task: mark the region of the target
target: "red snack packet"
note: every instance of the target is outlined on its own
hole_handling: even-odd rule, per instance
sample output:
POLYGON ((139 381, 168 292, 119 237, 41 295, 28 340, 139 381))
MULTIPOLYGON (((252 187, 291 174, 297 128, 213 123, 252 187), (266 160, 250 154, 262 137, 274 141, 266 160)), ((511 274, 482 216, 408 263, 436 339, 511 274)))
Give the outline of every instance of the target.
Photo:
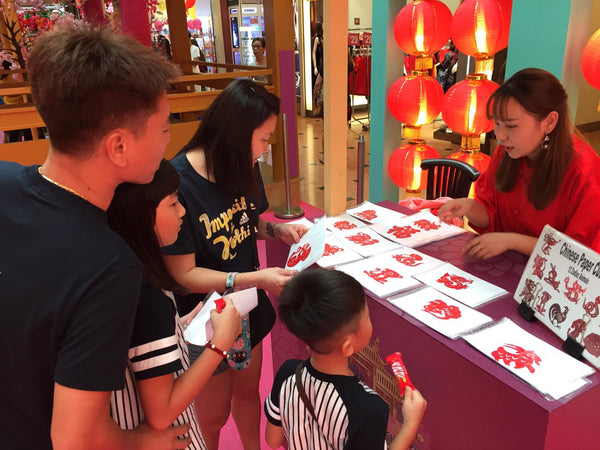
POLYGON ((225 307, 226 306, 225 302, 223 298, 220 298, 215 300, 215 304, 217 313, 221 313, 222 311, 225 307))
POLYGON ((391 367, 393 372, 397 379, 399 384, 400 394, 402 397, 405 392, 405 387, 408 386, 414 389, 414 386, 411 381, 409 377, 405 366, 402 360, 401 353, 397 352, 390 355, 385 358, 388 363, 391 367))

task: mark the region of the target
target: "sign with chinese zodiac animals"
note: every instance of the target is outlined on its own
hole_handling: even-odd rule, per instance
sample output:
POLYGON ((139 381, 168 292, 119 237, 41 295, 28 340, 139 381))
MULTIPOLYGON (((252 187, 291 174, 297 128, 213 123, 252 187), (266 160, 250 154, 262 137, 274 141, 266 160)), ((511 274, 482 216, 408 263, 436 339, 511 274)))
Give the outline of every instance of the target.
POLYGON ((582 355, 596 367, 600 367, 600 255, 564 234, 546 225, 527 264, 514 296, 517 302, 527 304, 533 311, 535 316, 560 337, 565 340, 569 337, 584 348, 582 355))

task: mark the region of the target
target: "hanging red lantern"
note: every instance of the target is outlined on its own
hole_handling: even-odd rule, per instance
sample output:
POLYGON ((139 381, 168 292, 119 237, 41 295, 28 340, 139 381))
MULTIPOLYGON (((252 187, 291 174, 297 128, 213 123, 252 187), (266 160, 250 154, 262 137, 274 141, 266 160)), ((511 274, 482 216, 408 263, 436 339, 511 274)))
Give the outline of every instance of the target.
MULTIPOLYGON (((491 161, 491 157, 490 156, 480 152, 478 148, 476 151, 465 151, 462 149, 455 153, 451 154, 448 158, 462 161, 467 163, 477 169, 480 173, 484 173, 488 168, 491 161)), ((475 187, 476 182, 471 186, 468 197, 473 199, 474 195, 475 187)))
POLYGON ((403 77, 394 82, 389 91, 387 100, 390 111, 395 118, 409 126, 415 128, 419 128, 423 125, 432 121, 438 116, 441 110, 444 95, 443 90, 438 82, 430 76, 414 73, 403 77))
POLYGON ((588 41, 584 48, 581 59, 581 66, 583 75, 587 82, 593 87, 600 90, 600 28, 592 36, 588 41))
POLYGON ((398 14, 394 23, 394 37, 399 47, 406 53, 413 55, 432 55, 438 50, 446 44, 450 36, 450 29, 452 18, 452 14, 449 8, 443 2, 436 0, 416 0, 406 5, 398 14))
POLYGON ((472 56, 476 59, 476 72, 490 72, 493 67, 493 55, 499 51, 507 47, 509 38, 511 13, 512 9, 512 0, 465 0, 457 9, 452 19, 451 36, 454 43, 460 52, 472 56))
POLYGON ((493 121, 488 119, 486 113, 486 106, 489 98, 499 86, 495 83, 488 80, 485 74, 469 74, 466 79, 452 86, 445 95, 442 108, 442 116, 444 121, 450 129, 462 135, 461 148, 471 150, 480 149, 479 135, 492 130, 494 126, 493 121))
POLYGON ((185 0, 185 8, 188 9, 192 8, 195 4, 196 0, 185 0))
POLYGON ((421 163, 424 159, 437 158, 441 157, 436 149, 426 144, 424 140, 420 139, 411 139, 408 144, 402 145, 393 152, 388 162, 388 172, 393 182, 397 185, 409 191, 419 191, 426 189, 426 172, 421 170, 421 163))

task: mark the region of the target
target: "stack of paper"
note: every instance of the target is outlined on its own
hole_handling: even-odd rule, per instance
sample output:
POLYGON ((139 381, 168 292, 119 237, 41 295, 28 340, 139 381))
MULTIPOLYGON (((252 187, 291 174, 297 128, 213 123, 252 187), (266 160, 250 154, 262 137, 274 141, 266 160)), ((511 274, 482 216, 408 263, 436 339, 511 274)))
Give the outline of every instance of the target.
POLYGON ((464 334, 491 322, 492 318, 452 299, 430 287, 426 288, 398 297, 390 298, 390 302, 423 323, 449 338, 454 339, 464 334))
POLYGON ((362 256, 354 251, 342 241, 336 238, 334 234, 328 232, 325 239, 325 249, 321 258, 317 262, 318 265, 322 267, 332 267, 362 259, 362 256))
POLYGON ((415 275, 415 277, 422 282, 471 307, 476 307, 506 294, 506 290, 480 279, 448 263, 442 266, 421 274, 415 275))
POLYGON ((347 230, 343 232, 336 233, 336 237, 339 239, 356 252, 366 257, 398 248, 399 245, 384 238, 369 228, 366 227, 347 230))
POLYGON ((359 220, 348 214, 343 214, 333 217, 326 217, 326 225, 327 229, 333 232, 336 232, 353 229, 367 226, 366 223, 359 220))
POLYGON ((465 340, 487 356, 528 383, 542 393, 558 399, 582 387, 588 382, 583 378, 594 373, 594 369, 530 334, 508 319, 504 319, 498 323, 470 335, 464 336, 465 340))
POLYGON ((383 222, 394 222, 404 217, 404 214, 385 208, 369 202, 364 202, 359 205, 346 211, 349 214, 360 219, 361 220, 371 224, 383 222))
POLYGON ((391 251, 376 256, 383 260, 390 259, 397 263, 395 266, 402 275, 408 276, 412 276, 426 272, 445 264, 445 262, 408 247, 400 246, 400 247, 391 251))
POLYGON ((384 221, 376 223, 370 227, 378 233, 389 239, 409 247, 415 247, 454 236, 467 231, 457 226, 446 224, 442 222, 428 210, 424 210, 420 212, 394 221, 384 221))

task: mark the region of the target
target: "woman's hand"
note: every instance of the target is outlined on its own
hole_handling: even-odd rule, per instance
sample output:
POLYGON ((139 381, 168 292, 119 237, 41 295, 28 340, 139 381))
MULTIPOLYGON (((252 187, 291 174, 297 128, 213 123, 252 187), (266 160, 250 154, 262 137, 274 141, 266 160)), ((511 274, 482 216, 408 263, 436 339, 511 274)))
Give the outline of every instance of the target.
POLYGON ((453 219, 458 218, 462 219, 469 211, 473 205, 474 200, 467 198, 461 198, 457 199, 453 199, 448 201, 440 208, 438 212, 438 216, 442 222, 449 224, 453 224, 453 219))
POLYGON ((275 236, 281 240, 289 245, 299 242, 302 236, 310 229, 304 225, 296 224, 288 224, 276 223, 274 227, 275 236))
POLYGON ((467 243, 464 248, 464 253, 470 256, 481 259, 486 260, 505 252, 510 249, 510 238, 507 233, 495 232, 491 232, 480 235, 474 238, 467 243))
POLYGON ((274 267, 260 270, 255 272, 256 278, 256 287, 263 289, 274 295, 278 296, 285 285, 298 271, 288 270, 281 268, 274 267))
POLYGON ((211 310, 210 317, 214 332, 214 336, 212 340, 215 346, 221 349, 229 349, 232 345, 235 339, 242 331, 240 314, 233 304, 231 297, 224 297, 225 302, 225 306, 220 313, 215 309, 211 310))

